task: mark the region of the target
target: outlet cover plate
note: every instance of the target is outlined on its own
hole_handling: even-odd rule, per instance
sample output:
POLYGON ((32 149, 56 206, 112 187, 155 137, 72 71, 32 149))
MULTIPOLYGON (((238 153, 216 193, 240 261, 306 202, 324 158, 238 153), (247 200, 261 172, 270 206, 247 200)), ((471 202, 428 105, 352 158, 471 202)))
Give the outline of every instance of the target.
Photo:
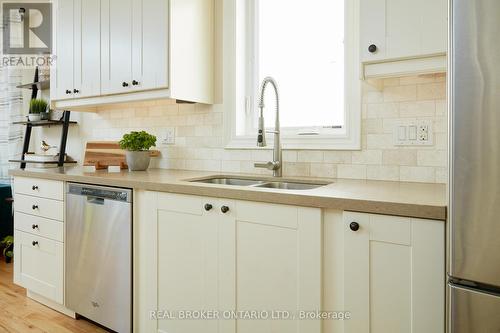
POLYGON ((403 120, 394 125, 393 132, 393 141, 395 146, 434 146, 433 137, 433 130, 432 121, 428 120, 403 120))

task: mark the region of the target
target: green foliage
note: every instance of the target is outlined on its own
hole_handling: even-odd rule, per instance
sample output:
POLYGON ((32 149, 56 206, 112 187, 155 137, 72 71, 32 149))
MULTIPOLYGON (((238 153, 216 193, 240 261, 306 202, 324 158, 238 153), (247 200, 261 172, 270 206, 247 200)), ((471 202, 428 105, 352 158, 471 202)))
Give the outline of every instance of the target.
POLYGON ((46 100, 42 99, 32 99, 30 102, 30 109, 29 113, 33 114, 37 114, 41 113, 46 112, 48 106, 48 102, 46 100))
POLYGON ((157 138, 155 136, 148 133, 144 131, 138 132, 134 131, 124 135, 122 139, 119 143, 121 148, 126 150, 133 151, 139 151, 148 150, 152 147, 155 146, 157 138))
POLYGON ((14 242, 14 237, 12 236, 5 236, 1 242, 0 241, 0 246, 7 247, 13 244, 14 242))
POLYGON ((4 248, 3 251, 4 258, 5 257, 12 257, 13 255, 13 251, 10 249, 11 247, 14 243, 14 237, 12 236, 7 236, 0 242, 0 246, 4 248))

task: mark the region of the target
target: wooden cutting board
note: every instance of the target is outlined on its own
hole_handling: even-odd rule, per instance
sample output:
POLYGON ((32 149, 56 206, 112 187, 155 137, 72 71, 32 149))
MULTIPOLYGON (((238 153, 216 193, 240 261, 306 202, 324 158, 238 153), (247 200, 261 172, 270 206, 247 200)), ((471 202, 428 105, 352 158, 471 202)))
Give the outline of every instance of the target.
MULTIPOLYGON (((125 169, 128 167, 126 163, 125 150, 121 149, 118 142, 114 141, 95 141, 91 142, 87 142, 85 151, 84 166, 95 166, 96 170, 102 169, 106 169, 110 166, 120 166, 121 169, 125 169)), ((161 153, 157 150, 151 150, 150 153, 151 157, 158 157, 161 153)))

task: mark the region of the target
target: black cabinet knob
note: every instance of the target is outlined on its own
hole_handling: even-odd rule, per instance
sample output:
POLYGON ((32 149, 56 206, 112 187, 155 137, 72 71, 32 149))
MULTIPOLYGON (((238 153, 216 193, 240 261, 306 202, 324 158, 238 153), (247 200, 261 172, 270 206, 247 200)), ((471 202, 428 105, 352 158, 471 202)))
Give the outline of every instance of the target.
POLYGON ((38 245, 38 241, 32 241, 32 246, 34 246, 38 245))
POLYGON ((229 211, 229 207, 227 206, 222 206, 221 208, 221 212, 225 214, 226 213, 229 211))
POLYGON ((32 205, 32 210, 38 209, 39 208, 38 205, 32 205))
POLYGON ((32 226, 33 231, 34 229, 38 229, 39 228, 38 225, 34 224, 32 226))
POLYGON ((34 191, 39 189, 37 185, 33 185, 32 188, 33 192, 34 191))
POLYGON ((78 89, 74 89, 73 92, 76 94, 80 92, 78 89))
POLYGON ((136 86, 139 85, 139 82, 135 80, 133 80, 132 83, 132 85, 136 86))
POLYGON ((66 90, 66 94, 71 94, 71 90, 66 90))
POLYGON ((127 87, 130 85, 126 82, 123 82, 122 85, 123 87, 127 87))
POLYGON ((209 203, 205 204, 204 208, 206 211, 210 211, 213 207, 213 205, 211 204, 207 204, 209 203))
POLYGON ((349 226, 352 231, 358 231, 360 227, 358 223, 356 222, 351 222, 349 226))
POLYGON ((375 53, 377 50, 377 46, 375 44, 371 44, 368 48, 368 51, 371 53, 375 53))

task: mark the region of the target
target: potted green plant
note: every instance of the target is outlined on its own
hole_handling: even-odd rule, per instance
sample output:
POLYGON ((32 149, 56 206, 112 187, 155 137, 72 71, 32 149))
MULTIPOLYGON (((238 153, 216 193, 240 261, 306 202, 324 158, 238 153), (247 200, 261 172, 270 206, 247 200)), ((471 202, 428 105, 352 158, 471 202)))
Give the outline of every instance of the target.
POLYGON ((13 255, 14 236, 6 236, 0 243, 0 245, 3 249, 3 256, 5 257, 5 261, 8 263, 10 263, 12 259, 13 255))
POLYGON ((150 160, 150 154, 149 149, 155 145, 157 140, 155 136, 143 131, 138 132, 132 131, 133 132, 124 135, 122 139, 119 143, 121 148, 122 149, 126 150, 126 159, 129 171, 142 171, 146 170, 149 166, 150 160))
POLYGON ((40 121, 42 118, 42 114, 46 114, 48 106, 48 102, 43 99, 32 99, 30 102, 28 119, 30 120, 28 121, 40 121))

